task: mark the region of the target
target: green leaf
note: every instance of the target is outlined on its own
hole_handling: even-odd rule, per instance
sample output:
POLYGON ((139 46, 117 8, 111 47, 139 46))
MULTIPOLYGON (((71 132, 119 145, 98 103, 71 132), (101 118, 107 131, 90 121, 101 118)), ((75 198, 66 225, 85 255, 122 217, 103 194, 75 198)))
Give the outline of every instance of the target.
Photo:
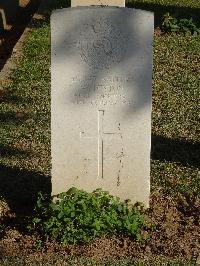
POLYGON ((39 225, 40 232, 46 236, 52 237, 60 241, 64 244, 70 243, 72 244, 80 242, 88 242, 106 232, 110 234, 116 234, 117 232, 127 234, 136 237, 142 224, 142 218, 143 216, 137 208, 131 207, 129 202, 121 202, 120 199, 116 198, 101 190, 97 190, 92 193, 87 193, 73 188, 66 193, 62 193, 58 196, 60 200, 55 203, 54 202, 40 201, 38 208, 41 218, 36 217, 32 222, 39 225), (46 214, 48 209, 48 215, 46 214))

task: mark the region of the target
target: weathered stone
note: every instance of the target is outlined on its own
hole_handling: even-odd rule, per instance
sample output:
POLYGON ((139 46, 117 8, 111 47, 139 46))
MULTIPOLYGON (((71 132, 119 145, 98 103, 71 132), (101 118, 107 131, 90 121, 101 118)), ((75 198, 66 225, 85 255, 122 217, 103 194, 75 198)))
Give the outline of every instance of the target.
POLYGON ((71 0, 71 5, 72 7, 83 6, 87 6, 98 5, 103 6, 101 5, 106 6, 112 6, 125 7, 125 0, 71 0))
POLYGON ((105 190, 124 199, 130 199, 134 202, 139 201, 148 206, 150 190, 150 156, 151 122, 151 98, 152 62, 153 14, 149 12, 125 8, 107 7, 82 7, 59 10, 54 12, 51 19, 52 35, 52 64, 51 68, 52 74, 52 195, 65 191, 74 186, 89 191, 100 187, 105 190))

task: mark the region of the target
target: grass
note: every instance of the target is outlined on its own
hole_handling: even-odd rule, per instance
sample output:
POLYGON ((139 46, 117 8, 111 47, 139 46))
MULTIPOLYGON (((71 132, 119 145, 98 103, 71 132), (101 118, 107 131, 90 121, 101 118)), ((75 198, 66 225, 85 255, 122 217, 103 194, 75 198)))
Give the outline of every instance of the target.
POLYGON ((184 0, 126 0, 126 6, 129 7, 134 8, 138 8, 154 12, 155 20, 155 25, 156 27, 161 25, 162 19, 165 14, 168 13, 177 18, 186 18, 188 19, 193 18, 194 23, 199 26, 200 26, 200 2, 195 0, 188 0, 190 1, 184 0))
POLYGON ((193 0, 139 0, 141 1, 135 0, 126 0, 126 4, 134 4, 140 2, 142 4, 149 4, 147 5, 153 4, 158 5, 162 7, 165 6, 182 7, 196 8, 200 8, 200 4, 199 1, 193 0))
POLYGON ((50 169, 49 159, 50 139, 50 74, 49 70, 50 66, 50 58, 49 51, 50 47, 49 38, 50 31, 48 25, 43 25, 42 27, 33 30, 27 41, 23 58, 15 72, 13 73, 12 80, 13 82, 7 87, 5 95, 1 104, 0 112, 1 128, 0 146, 2 154, 1 160, 1 164, 9 166, 15 166, 29 170, 41 171, 45 173, 50 169))
POLYGON ((155 38, 154 49, 154 74, 153 97, 153 119, 152 132, 155 137, 155 145, 153 148, 152 156, 159 160, 152 160, 152 177, 155 182, 156 186, 161 186, 163 190, 168 194, 180 192, 195 192, 200 191, 200 185, 198 173, 199 163, 199 157, 198 153, 199 147, 199 116, 198 105, 200 98, 199 90, 200 66, 199 62, 200 56, 200 48, 198 44, 200 40, 200 36, 183 36, 169 35, 162 38, 159 37, 155 38), (171 152, 171 157, 167 155, 171 152))
POLYGON ((12 76, 12 81, 9 86, 5 89, 0 107, 1 134, 0 135, 0 180, 2 185, 0 189, 0 195, 12 202, 28 200, 28 197, 32 199, 36 197, 38 190, 38 186, 43 187, 42 191, 47 193, 50 189, 50 181, 49 177, 50 171, 50 83, 50 27, 44 23, 41 27, 35 28, 28 37, 24 50, 24 54, 12 76), (30 183, 32 188, 30 190, 30 183))

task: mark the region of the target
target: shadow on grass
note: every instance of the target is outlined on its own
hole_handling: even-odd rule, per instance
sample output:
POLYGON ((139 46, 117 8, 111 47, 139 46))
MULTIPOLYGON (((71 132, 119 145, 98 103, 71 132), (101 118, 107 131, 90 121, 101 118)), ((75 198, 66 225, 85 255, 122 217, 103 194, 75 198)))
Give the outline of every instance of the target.
POLYGON ((0 197, 3 197, 9 205, 11 210, 18 215, 28 213, 32 211, 37 199, 38 193, 41 192, 50 196, 51 190, 51 181, 50 176, 46 176, 40 173, 32 171, 22 170, 18 168, 14 167, 10 167, 0 164, 0 197))
POLYGON ((30 156, 31 152, 29 151, 27 151, 15 148, 13 149, 12 147, 0 144, 0 157, 10 157, 8 158, 15 156, 13 157, 27 158, 25 157, 30 156))
POLYGON ((33 28, 41 27, 43 25, 41 24, 48 23, 48 24, 50 23, 50 19, 52 11, 57 9, 66 8, 67 8, 71 6, 71 1, 69 0, 57 0, 59 1, 51 0, 47 0, 43 2, 42 2, 38 11, 35 17, 31 20, 30 27, 33 28))
POLYGON ((24 100, 24 98, 18 95, 16 95, 12 92, 7 90, 6 92, 6 90, 2 90, 1 92, 0 90, 0 104, 3 103, 10 103, 15 104, 20 102, 21 104, 24 100))
POLYGON ((16 113, 12 112, 7 112, 3 113, 4 112, 0 113, 0 122, 3 123, 13 124, 18 125, 23 123, 24 121, 28 119, 28 115, 21 112, 16 113))
POLYGON ((152 135, 152 143, 151 158, 154 160, 164 161, 175 162, 179 163, 184 166, 192 166, 198 168, 200 167, 200 159, 199 155, 200 147, 200 143, 192 143, 185 140, 172 139, 161 136, 156 135, 152 135))
POLYGON ((199 18, 200 16, 200 8, 181 7, 177 6, 170 6, 158 4, 150 3, 145 3, 138 0, 136 1, 131 2, 133 3, 128 2, 126 5, 127 7, 132 8, 136 8, 145 10, 149 11, 154 12, 155 20, 155 27, 161 26, 163 15, 169 12, 172 15, 178 18, 193 18, 194 21, 198 24, 200 24, 199 18))
MULTIPOLYGON (((163 19, 163 15, 169 12, 172 15, 179 18, 193 18, 194 21, 199 25, 200 25, 199 16, 200 18, 200 8, 181 7, 177 6, 170 6, 158 4, 150 3, 146 3, 139 1, 135 0, 137 1, 127 1, 126 6, 126 7, 131 8, 141 9, 149 11, 154 12, 155 18, 155 27, 161 26, 162 21, 163 19)), ((42 18, 34 19, 33 18, 31 26, 36 27, 41 26, 41 24, 45 22, 49 24, 51 12, 55 9, 70 7, 71 5, 69 0, 60 0, 56 2, 52 0, 47 0, 44 5, 38 13, 38 14, 42 16, 42 18)))

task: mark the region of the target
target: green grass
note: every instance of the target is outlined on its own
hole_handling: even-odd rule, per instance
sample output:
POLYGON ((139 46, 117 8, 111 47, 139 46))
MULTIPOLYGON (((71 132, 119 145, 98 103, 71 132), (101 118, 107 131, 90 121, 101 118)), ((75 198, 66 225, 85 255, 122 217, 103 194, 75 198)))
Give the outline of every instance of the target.
POLYGON ((195 0, 126 0, 126 4, 134 4, 140 2, 142 4, 146 4, 150 5, 151 4, 163 6, 167 6, 182 7, 196 8, 200 8, 200 2, 195 0))
POLYGON ((153 185, 161 187, 168 194, 180 192, 182 193, 187 192, 200 192, 200 183, 198 174, 199 158, 198 151, 200 147, 199 143, 200 139, 199 132, 199 113, 198 106, 200 98, 199 88, 200 82, 200 48, 199 44, 200 40, 200 36, 183 36, 169 35, 162 38, 159 37, 155 38, 154 47, 154 63, 153 108, 152 116, 153 120, 152 131, 153 135, 162 137, 160 141, 154 148, 156 154, 155 158, 167 158, 169 161, 152 160, 152 175, 153 185), (171 157, 167 155, 171 152, 171 157))
POLYGON ((183 138, 189 141, 194 142, 198 141, 199 137, 198 133, 199 127, 198 121, 199 117, 198 102, 199 104, 200 66, 199 62, 200 58, 200 48, 199 44, 200 38, 198 35, 197 37, 191 36, 187 37, 183 36, 170 35, 163 38, 155 38, 154 47, 154 75, 153 120, 153 133, 165 135, 166 137, 175 138, 183 138))
POLYGON ((24 54, 12 76, 12 83, 6 88, 6 92, 3 97, 3 101, 0 106, 0 119, 1 123, 0 136, 0 183, 1 181, 0 195, 12 202, 16 203, 18 201, 30 200, 34 199, 38 191, 38 186, 44 192, 50 192, 50 182, 49 177, 51 165, 50 164, 50 30, 48 24, 44 24, 39 27, 34 29, 28 37, 24 50, 24 54))
POLYGON ((170 13, 173 17, 180 18, 185 18, 189 19, 192 18, 195 24, 199 27, 200 25, 200 1, 192 0, 139 0, 127 0, 126 5, 127 7, 136 8, 142 9, 154 12, 155 20, 155 27, 160 26, 163 20, 163 16, 167 13, 170 13))
MULTIPOLYGON (((198 193, 200 189, 200 183, 198 174, 199 160, 199 114, 198 105, 199 101, 200 59, 200 36, 167 35, 162 37, 155 37, 154 44, 154 59, 152 131, 153 137, 151 172, 151 187, 153 191, 159 188, 164 193, 175 195, 179 193, 198 193)), ((22 174, 28 183, 29 172, 32 175, 40 173, 45 176, 49 177, 51 168, 50 159, 50 27, 48 22, 39 24, 29 33, 24 50, 24 54, 12 76, 12 83, 4 89, 7 91, 3 97, 3 101, 0 106, 0 120, 1 124, 0 145, 0 180, 4 187, 0 188, 0 195, 7 196, 12 194, 16 187, 7 189, 8 182, 12 183, 15 176, 20 177, 23 170, 28 171, 22 174)), ((188 5, 189 1, 175 1, 179 4, 188 5)), ((194 7, 199 7, 196 1, 191 1, 194 7)), ((168 2, 159 1, 164 4, 168 2)))
POLYGON ((25 168, 29 170, 41 171, 47 173, 50 168, 49 158, 50 140, 50 74, 49 70, 50 66, 50 56, 49 52, 50 46, 49 39, 50 31, 48 25, 44 25, 36 29, 29 36, 24 51, 24 55, 17 69, 13 74, 12 78, 13 82, 7 89, 4 101, 1 105, 0 112, 1 128, 0 145, 3 146, 4 151, 0 161, 2 165, 16 166, 20 168, 25 168), (18 156, 12 156, 12 152, 17 155, 18 156), (9 153, 5 151, 9 149, 9 153), (24 154, 27 156, 20 156, 24 154))

